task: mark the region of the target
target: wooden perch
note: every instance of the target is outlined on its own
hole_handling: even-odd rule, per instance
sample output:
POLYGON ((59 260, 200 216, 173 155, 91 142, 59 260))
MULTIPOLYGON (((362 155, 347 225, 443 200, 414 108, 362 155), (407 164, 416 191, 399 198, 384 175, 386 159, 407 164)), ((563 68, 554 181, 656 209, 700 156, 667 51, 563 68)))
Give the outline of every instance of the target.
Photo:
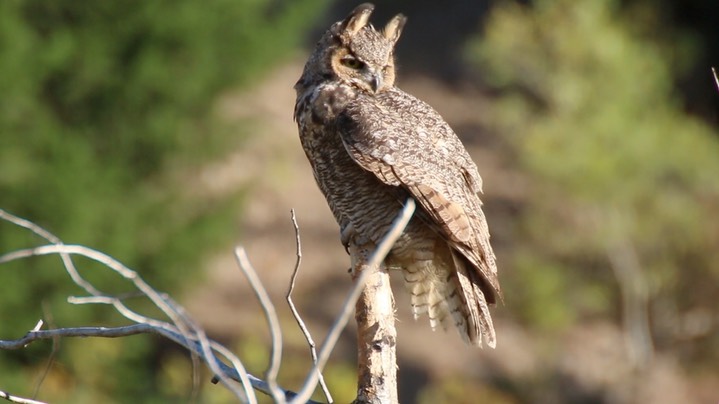
MULTIPOLYGON (((368 284, 377 284, 369 280, 378 277, 385 280, 386 291, 381 295, 388 297, 390 302, 393 302, 386 271, 377 271, 397 239, 401 235, 415 211, 416 205, 414 199, 408 199, 389 231, 367 259, 369 245, 359 249, 354 243, 350 243, 350 252, 354 270, 355 284, 346 299, 341 312, 333 324, 318 354, 317 362, 305 381, 304 385, 293 402, 302 402, 309 398, 317 383, 319 371, 323 368, 327 360, 351 314, 351 306, 354 305, 358 314, 358 330, 370 330, 362 320, 362 313, 366 313, 364 318, 371 319, 379 318, 375 312, 380 307, 377 289, 370 286, 369 291, 376 291, 372 295, 364 286, 368 284), (356 303, 362 300, 370 303, 356 303)), ((366 364, 376 363, 367 355, 373 351, 365 346, 360 339, 358 351, 360 359, 358 396, 355 402, 364 403, 386 402, 390 403, 397 402, 395 347, 391 345, 392 359, 382 363, 382 367, 367 367, 366 364), (382 401, 384 391, 391 385, 383 382, 382 390, 366 385, 373 380, 379 380, 384 375, 379 372, 387 367, 391 366, 395 375, 392 392, 385 397, 394 397, 393 401, 382 401), (367 373, 370 377, 361 377, 367 373), (373 394, 367 397, 367 393, 373 394)), ((374 351, 386 352, 387 344, 381 344, 374 347, 374 351)), ((394 312, 390 310, 393 331, 394 312)), ((359 337, 366 336, 373 335, 370 333, 360 333, 359 337)), ((394 307, 392 303, 383 307, 394 307)), ((372 357, 382 357, 373 353, 372 357)))
POLYGON ((355 318, 357 323, 358 347, 358 393, 355 403, 398 403, 397 388, 396 341, 397 335, 394 320, 395 309, 394 300, 390 286, 389 274, 384 266, 373 268, 368 265, 367 257, 374 250, 374 246, 365 246, 359 247, 351 244, 350 249, 353 271, 355 278, 364 271, 371 271, 367 276, 365 287, 356 304, 355 318))
POLYGON ((409 198, 400 214, 395 220, 390 231, 378 246, 371 243, 358 243, 356 239, 351 240, 349 248, 352 265, 352 273, 357 287, 362 288, 355 305, 355 318, 357 323, 358 343, 358 393, 354 403, 398 403, 397 384, 397 376, 395 310, 394 298, 391 290, 389 274, 383 264, 384 259, 407 225, 415 210, 415 201, 409 198))

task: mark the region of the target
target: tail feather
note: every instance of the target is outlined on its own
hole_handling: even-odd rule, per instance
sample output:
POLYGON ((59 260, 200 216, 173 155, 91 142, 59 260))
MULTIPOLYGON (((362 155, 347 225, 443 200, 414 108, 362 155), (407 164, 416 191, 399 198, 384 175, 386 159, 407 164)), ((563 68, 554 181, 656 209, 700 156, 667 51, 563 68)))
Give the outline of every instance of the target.
POLYGON ((443 280, 445 277, 441 270, 435 267, 432 261, 428 260, 424 261, 417 261, 410 267, 403 271, 404 277, 411 296, 411 304, 413 311, 414 318, 416 319, 427 312, 432 328, 435 329, 439 326, 446 328, 450 325, 449 318, 451 318, 451 309, 452 305, 447 301, 447 296, 453 294, 451 290, 447 291, 447 282, 443 280))
POLYGON ((496 346, 496 336, 488 306, 487 297, 480 287, 482 283, 477 272, 467 268, 467 263, 464 258, 453 252, 452 256, 457 274, 456 280, 463 302, 464 314, 466 318, 467 326, 465 331, 462 335, 468 343, 478 346, 482 346, 482 338, 485 337, 485 344, 493 348, 496 346))
POLYGON ((447 251, 450 256, 445 260, 427 260, 416 261, 408 267, 404 267, 403 274, 411 296, 411 304, 415 320, 426 312, 433 330, 441 326, 445 330, 454 325, 467 343, 481 347, 483 338, 485 343, 492 348, 497 344, 486 297, 480 287, 481 283, 476 271, 468 270, 468 262, 458 253, 447 251))

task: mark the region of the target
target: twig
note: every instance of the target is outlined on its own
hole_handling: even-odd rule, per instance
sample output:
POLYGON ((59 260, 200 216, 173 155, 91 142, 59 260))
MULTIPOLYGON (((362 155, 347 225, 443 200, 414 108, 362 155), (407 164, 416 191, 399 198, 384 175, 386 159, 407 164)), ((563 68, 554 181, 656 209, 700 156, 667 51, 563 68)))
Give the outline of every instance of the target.
MULTIPOLYGON (((211 348, 218 352, 231 362, 234 367, 229 367, 217 360, 217 366, 222 370, 220 379, 226 385, 225 377, 240 382, 245 390, 245 395, 248 402, 253 403, 258 402, 253 390, 248 389, 251 387, 268 395, 271 395, 268 385, 262 380, 254 376, 247 372, 242 363, 235 355, 221 344, 211 341, 211 348)), ((218 378, 218 373, 215 373, 215 377, 213 377, 212 382, 217 384, 218 378)))
MULTIPOLYGON (((0 209, 0 218, 24 228, 54 244, 53 246, 46 246, 13 252, 0 256, 0 264, 18 259, 36 255, 59 254, 66 270, 76 284, 93 296, 96 302, 110 304, 121 314, 134 322, 147 324, 170 331, 176 330, 190 340, 193 333, 198 341, 206 363, 230 391, 243 401, 255 402, 256 400, 244 368, 240 367, 236 369, 243 382, 242 386, 245 391, 239 390, 221 370, 220 364, 212 353, 212 344, 206 337, 201 329, 175 304, 171 303, 167 297, 151 288, 138 274, 107 255, 82 246, 66 246, 60 239, 49 232, 33 223, 0 209), (129 309, 120 299, 107 296, 81 277, 71 258, 71 254, 81 255, 101 263, 132 282, 137 289, 146 296, 174 322, 175 328, 164 322, 143 316, 129 309)), ((80 298, 69 298, 69 302, 89 303, 90 299, 84 301, 80 298)), ((233 356, 229 358, 233 363, 239 363, 239 359, 233 356)), ((191 355, 196 355, 197 350, 191 350, 191 355)), ((197 360, 193 358, 193 365, 197 360)))
MULTIPOLYGON (((241 400, 256 404, 256 398, 253 389, 274 397, 280 396, 289 401, 295 397, 297 393, 279 388, 276 384, 276 377, 273 385, 247 373, 239 359, 234 354, 218 343, 207 338, 204 332, 187 314, 181 306, 177 304, 168 296, 153 289, 138 274, 108 255, 83 246, 73 245, 65 245, 59 238, 33 223, 0 209, 0 219, 29 230, 52 244, 8 253, 0 256, 0 264, 33 256, 57 254, 61 256, 65 269, 75 283, 92 296, 69 297, 68 302, 76 304, 110 304, 122 315, 138 324, 116 328, 93 327, 65 328, 49 330, 40 330, 42 322, 22 338, 15 340, 0 340, 0 349, 18 349, 34 341, 44 339, 53 339, 66 336, 97 337, 119 337, 144 333, 158 334, 185 347, 191 352, 194 364, 198 357, 206 363, 223 384, 241 400), (139 290, 139 294, 147 297, 172 320, 173 324, 144 316, 128 308, 119 298, 106 295, 81 277, 72 260, 71 255, 79 255, 100 263, 127 279, 139 290), (215 352, 231 363, 233 367, 227 365, 218 359, 215 352), (243 389, 239 390, 231 380, 240 382, 243 389)), ((303 400, 308 403, 318 404, 311 400, 303 400)))
POLYGON ((235 250, 235 256, 239 266, 247 278, 256 296, 260 302, 269 326, 272 339, 270 365, 265 373, 266 378, 274 401, 278 403, 285 403, 284 396, 277 383, 277 376, 279 372, 282 354, 282 348, 283 342, 279 322, 275 308, 256 272, 250 263, 244 248, 238 246, 235 250))
MULTIPOLYGON (((61 257, 65 268, 73 281, 92 296, 107 297, 104 293, 97 289, 80 275, 71 258, 71 254, 77 254, 98 261, 127 279, 131 280, 138 289, 155 303, 163 300, 161 296, 141 279, 138 274, 107 255, 83 246, 75 246, 77 251, 68 251, 64 249, 65 245, 59 238, 45 229, 31 222, 11 214, 0 208, 0 218, 29 230, 40 237, 50 242, 57 247, 57 251, 49 251, 44 253, 36 252, 40 248, 16 251, 0 256, 0 264, 17 259, 31 256, 58 253, 61 257)), ((120 314, 133 321, 151 323, 157 320, 142 316, 126 307, 119 299, 108 297, 109 301, 120 314)), ((186 327, 173 310, 162 304, 157 306, 176 323, 181 330, 185 331, 186 327)))
MULTIPOLYGON (((309 346, 313 365, 317 364, 317 358, 316 345, 305 323, 302 319, 295 305, 291 296, 294 289, 302 258, 302 253, 299 226, 297 222, 294 209, 291 209, 291 218, 294 228, 296 240, 296 254, 297 260, 291 277, 290 284, 286 297, 289 306, 293 316, 302 332, 309 346)), ((321 373, 318 373, 318 380, 323 392, 329 403, 333 403, 333 399, 321 373)))
POLYGON ((719 91, 719 77, 715 68, 713 66, 711 69, 712 71, 716 86, 717 86, 717 90, 719 91))
MULTIPOLYGON (((60 243, 28 249, 17 250, 0 256, 0 264, 27 257, 57 254, 62 255, 80 255, 100 263, 116 272, 126 279, 130 280, 143 294, 149 298, 173 320, 177 324, 183 324, 182 320, 174 308, 169 306, 163 297, 143 280, 135 271, 131 270, 113 258, 108 255, 93 249, 79 245, 68 245, 60 243)), ((99 292, 91 292, 91 294, 99 299, 105 299, 109 304, 123 306, 118 308, 124 316, 125 316, 136 322, 146 322, 150 323, 158 321, 144 316, 141 316, 125 307, 119 299, 108 296, 99 292)))
POLYGON ((51 339, 59 337, 95 337, 114 338, 147 333, 162 334, 161 330, 149 324, 135 324, 133 325, 109 328, 103 327, 88 327, 58 328, 47 330, 35 330, 30 331, 21 338, 13 340, 0 340, 0 349, 7 350, 11 350, 23 348, 29 344, 38 340, 51 339))
POLYGON ((293 403, 303 403, 310 397, 318 382, 318 375, 324 367, 342 331, 346 325, 350 317, 367 279, 370 275, 382 262, 398 238, 405 229, 415 210, 415 203, 413 199, 408 199, 400 214, 395 220, 390 230, 373 253, 367 265, 368 270, 362 271, 358 277, 351 291, 342 307, 341 313, 335 321, 328 334, 319 353, 318 360, 306 380, 293 403))
MULTIPOLYGON (((177 303, 168 294, 162 294, 162 296, 168 303, 170 305, 174 307, 176 312, 194 329, 199 339, 208 345, 211 345, 211 341, 205 341, 207 338, 203 329, 196 324, 182 306, 177 303)), ((200 361, 198 355, 196 355, 194 351, 190 350, 190 356, 192 367, 192 390, 190 400, 190 402, 197 402, 200 392, 200 361)), ((243 384, 243 386, 247 386, 250 384, 243 384)), ((245 391, 245 395, 248 395, 247 391, 245 391)))
MULTIPOLYGON (((173 330, 169 324, 167 328, 162 328, 147 324, 135 324, 121 327, 87 327, 59 328, 48 330, 32 330, 21 338, 13 340, 0 340, 0 349, 7 350, 21 349, 33 342, 61 337, 91 337, 114 338, 143 334, 154 334, 162 336, 188 349, 193 351, 205 360, 200 342, 196 340, 187 340, 178 330, 173 330)), ((232 362, 234 367, 230 367, 222 362, 218 361, 219 370, 230 379, 241 383, 245 379, 247 384, 267 395, 271 395, 269 385, 264 381, 245 372, 238 372, 242 367, 237 358, 228 350, 214 341, 209 340, 211 348, 232 362), (244 373, 244 377, 240 374, 244 373)), ((284 397, 289 399, 296 396, 294 392, 287 390, 281 390, 284 397)), ((307 403, 320 404, 313 401, 307 403)))
POLYGON ((25 404, 47 404, 44 402, 38 401, 31 399, 30 399, 14 396, 4 391, 0 391, 0 398, 2 398, 7 400, 11 402, 25 404))
MULTIPOLYGON (((168 302, 165 296, 156 291, 135 272, 108 255, 84 246, 74 245, 66 245, 61 243, 28 249, 19 250, 0 256, 0 264, 23 258, 34 256, 57 254, 68 257, 67 262, 73 265, 69 255, 79 255, 100 263, 114 271, 130 281, 161 310, 170 318, 177 329, 188 339, 192 339, 192 334, 196 335, 206 359, 206 363, 215 374, 219 376, 224 385, 240 399, 254 402, 250 397, 246 397, 248 391, 252 397, 253 395, 249 385, 243 385, 244 391, 237 388, 221 371, 214 355, 211 355, 211 348, 202 330, 198 327, 185 315, 177 310, 177 306, 168 302)), ((120 300, 114 297, 94 293, 96 289, 92 288, 88 291, 94 295, 88 298, 68 298, 69 303, 104 303, 112 305, 120 314, 132 321, 152 325, 159 328, 165 328, 168 324, 164 322, 144 316, 131 310, 120 300)))
MULTIPOLYGON (((38 396, 40 389, 43 384, 53 365, 59 349, 60 343, 60 338, 57 337, 52 339, 52 348, 47 360, 45 367, 41 375, 35 385, 32 397, 34 399, 38 396)), ((46 300, 42 300, 43 315, 47 321, 49 328, 56 328, 52 314, 46 300)), ((44 323, 44 322, 41 318, 33 329, 34 332, 41 329, 44 323)))
MULTIPOLYGON (((0 209, 0 218, 11 223, 29 230, 36 235, 44 239, 53 244, 60 245, 64 244, 59 238, 45 229, 27 220, 11 214, 3 209, 0 209)), ((95 295, 102 295, 103 293, 97 289, 91 284, 82 278, 68 254, 60 254, 62 260, 66 270, 73 281, 75 283, 90 294, 95 295)))
MULTIPOLYGON (((108 255, 83 246, 67 246, 59 238, 48 231, 31 222, 11 214, 0 208, 0 218, 27 229, 54 245, 16 251, 0 256, 0 264, 18 259, 36 255, 59 254, 63 261, 65 268, 72 280, 92 296, 107 297, 107 296, 81 277, 71 258, 72 254, 80 255, 98 262, 111 269, 132 282, 143 294, 149 298, 182 330, 186 328, 183 321, 173 309, 166 304, 162 296, 145 282, 136 272, 131 270, 118 261, 108 255)), ((133 321, 151 323, 157 321, 140 315, 129 309, 118 298, 107 298, 112 299, 110 303, 124 316, 133 321)))
MULTIPOLYGON (((150 286, 134 271, 108 255, 84 246, 76 245, 55 244, 28 249, 19 250, 0 256, 0 264, 15 260, 32 256, 59 254, 64 256, 79 255, 100 263, 109 268, 130 281, 161 310, 171 319, 179 331, 190 340, 192 332, 196 334, 207 359, 206 362, 212 371, 219 375, 224 385, 238 397, 246 401, 245 392, 240 390, 225 377, 215 362, 215 356, 209 354, 210 347, 206 342, 206 338, 202 338, 203 331, 193 324, 189 317, 179 312, 174 304, 169 304, 165 297, 150 286)), ((153 325, 160 328, 165 327, 166 323, 139 314, 131 310, 120 299, 100 294, 92 293, 94 297, 90 298, 69 298, 68 301, 72 303, 104 303, 111 304, 121 314, 132 321, 153 325)), ((245 386, 245 391, 250 391, 249 386, 245 386)))

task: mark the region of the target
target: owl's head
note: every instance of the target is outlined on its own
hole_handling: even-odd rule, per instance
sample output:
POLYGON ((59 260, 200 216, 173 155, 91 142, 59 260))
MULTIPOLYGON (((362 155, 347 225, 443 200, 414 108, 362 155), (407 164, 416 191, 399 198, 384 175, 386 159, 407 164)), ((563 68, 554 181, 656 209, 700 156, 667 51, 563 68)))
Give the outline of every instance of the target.
POLYGON ((407 18, 400 14, 392 18, 382 30, 376 30, 368 21, 374 8, 373 4, 365 3, 355 8, 344 20, 334 23, 319 41, 305 66, 303 74, 295 87, 299 94, 309 87, 328 80, 339 80, 365 91, 375 93, 394 86, 395 77, 394 48, 407 18))

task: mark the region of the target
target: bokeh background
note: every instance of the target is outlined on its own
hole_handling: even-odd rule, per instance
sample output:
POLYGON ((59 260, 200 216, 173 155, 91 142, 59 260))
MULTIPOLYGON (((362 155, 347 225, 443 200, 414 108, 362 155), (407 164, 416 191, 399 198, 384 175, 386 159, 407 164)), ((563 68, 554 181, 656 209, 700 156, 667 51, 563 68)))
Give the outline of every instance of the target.
MULTIPOLYGON (((399 85, 434 106, 448 120, 472 154, 484 179, 484 200, 506 300, 496 310, 497 350, 466 348, 453 330, 432 332, 426 319, 413 322, 400 278, 394 278, 398 310, 400 398, 402 402, 581 403, 706 403, 719 401, 719 94, 709 68, 719 64, 719 2, 712 0, 651 0, 417 1, 378 1, 373 20, 378 27, 399 11, 410 17, 398 47, 399 85)), ((178 298, 214 337, 236 352, 251 372, 261 375, 267 365, 269 340, 260 309, 232 258, 232 246, 243 243, 278 307, 287 346, 279 381, 286 388, 297 389, 309 367, 308 349, 283 300, 295 261, 295 239, 289 209, 296 211, 302 237, 303 261, 294 298, 317 342, 322 341, 350 285, 347 258, 339 242, 337 228, 313 180, 292 123, 293 87, 310 48, 324 29, 347 14, 357 2, 321 0, 97 1, 8 0, 0 2, 0 207, 46 227, 69 243, 80 243, 108 253, 139 271, 153 286, 178 298)), ((201 391, 192 393, 189 355, 168 342, 148 335, 117 339, 67 339, 0 354, 0 389, 53 402, 228 402, 232 397, 203 374, 201 391)), ((69 305, 65 297, 81 293, 52 256, 4 265, 0 270, 0 339, 19 338, 42 317, 53 327, 127 324, 108 307, 69 305)), ((349 402, 355 395, 354 329, 349 326, 325 374, 337 402, 349 402)), ((102 267, 78 260, 83 274, 108 293, 127 293, 129 285, 102 267)), ((39 241, 9 224, 0 224, 0 253, 35 245, 39 241)), ((133 299, 132 306, 157 315, 143 299, 133 299)))

